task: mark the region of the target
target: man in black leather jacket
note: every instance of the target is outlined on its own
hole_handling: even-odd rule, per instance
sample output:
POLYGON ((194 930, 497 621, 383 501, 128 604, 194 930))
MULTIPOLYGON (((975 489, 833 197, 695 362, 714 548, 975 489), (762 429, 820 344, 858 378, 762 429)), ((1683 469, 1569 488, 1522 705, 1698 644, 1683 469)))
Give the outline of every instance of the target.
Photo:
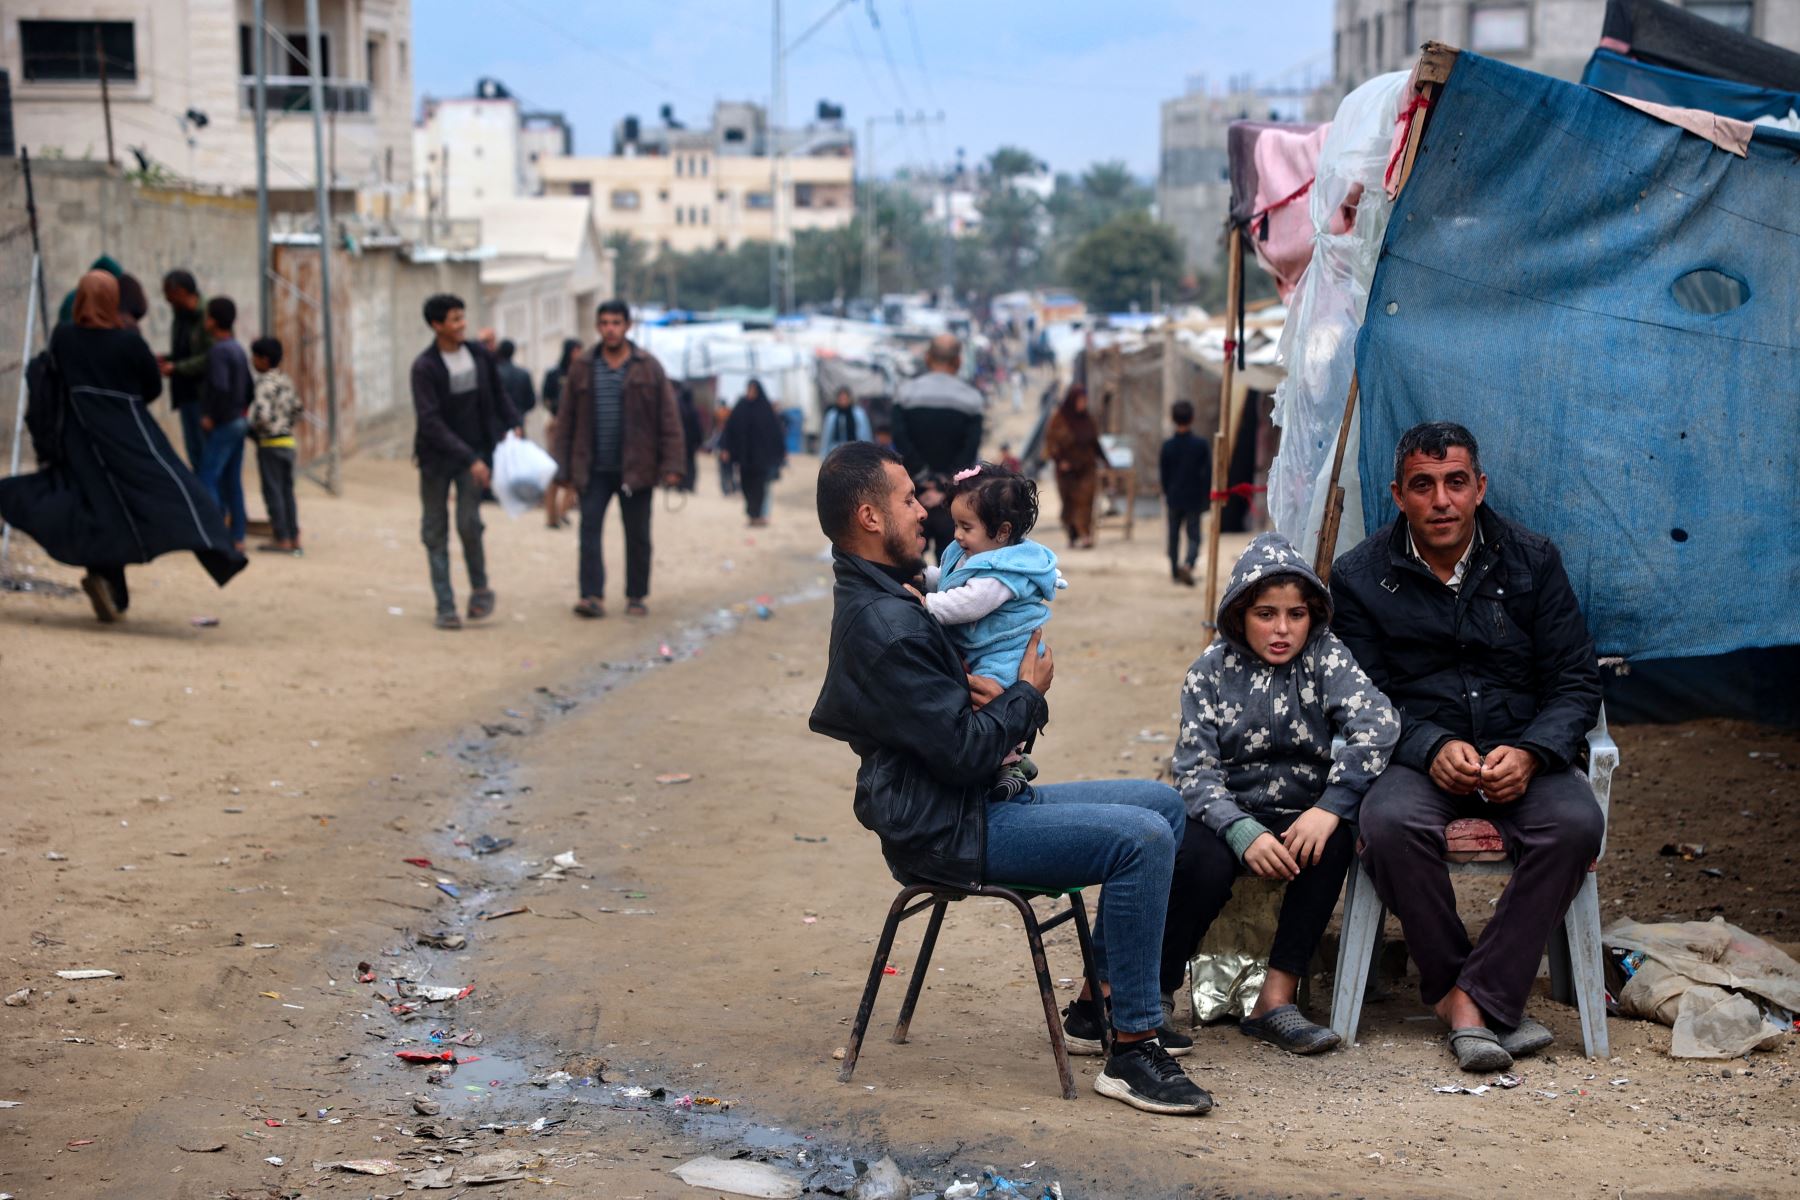
POLYGON ((1400 919, 1421 977, 1421 994, 1452 1030, 1451 1047, 1466 1070, 1505 1070, 1513 1058, 1548 1046, 1550 1031, 1525 1016, 1525 1003, 1548 937, 1571 903, 1602 843, 1603 819, 1579 763, 1600 704, 1600 681, 1593 643, 1555 544, 1489 510, 1476 439, 1460 425, 1429 422, 1406 432, 1397 446, 1392 494, 1403 515, 1337 561, 1332 572, 1333 629, 1401 713, 1402 729, 1392 763, 1363 799, 1360 823, 1365 862, 1385 903, 1400 919), (1478 943, 1472 947, 1444 864, 1446 824, 1460 817, 1480 817, 1496 825, 1517 865, 1478 943))
MULTIPOLYGON (((821 527, 833 544, 836 581, 827 673, 810 722, 812 730, 848 743, 860 758, 854 804, 859 821, 879 835, 890 870, 903 882, 932 881, 967 887, 989 880, 1045 888, 1105 885, 1094 939, 1101 978, 1111 984, 1114 1050, 1094 1083, 1096 1091, 1147 1111, 1176 1115, 1205 1113, 1212 1101, 1170 1057, 1158 991, 1160 943, 1174 856, 1186 820, 1179 793, 1155 782, 1107 780, 1015 789, 994 786, 1007 753, 1045 723, 1054 660, 1034 633, 1011 687, 969 675, 945 632, 927 612, 914 585, 922 569, 924 513, 899 455, 872 442, 854 442, 836 448, 820 466, 817 502, 821 527)), ((1065 1025, 1071 1052, 1100 1053, 1098 1024, 1079 1037, 1077 1013, 1065 1025)), ((1101 1006, 1084 996, 1096 1019, 1101 1006)))

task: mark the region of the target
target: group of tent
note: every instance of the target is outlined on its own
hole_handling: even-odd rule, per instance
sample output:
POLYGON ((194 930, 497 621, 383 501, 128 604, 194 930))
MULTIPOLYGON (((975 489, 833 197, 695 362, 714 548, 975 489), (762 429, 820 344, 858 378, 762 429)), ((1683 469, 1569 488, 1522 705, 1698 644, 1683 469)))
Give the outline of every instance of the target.
POLYGON ((1352 378, 1361 392, 1340 479, 1347 496, 1335 551, 1341 553, 1396 515, 1387 489, 1398 434, 1421 420, 1456 420, 1477 434, 1493 507, 1557 542, 1601 653, 1629 664, 1607 696, 1614 719, 1676 719, 1709 714, 1800 724, 1800 692, 1788 684, 1800 659, 1800 271, 1800 57, 1657 0, 1610 0, 1599 44, 1579 85, 1464 52, 1429 46, 1415 71, 1373 79, 1346 98, 1329 126, 1241 122, 1231 127, 1232 222, 1276 280, 1291 313, 1280 344, 1287 375, 1275 398, 1282 445, 1269 477, 1269 509, 1279 529, 1310 549, 1317 541, 1352 378))

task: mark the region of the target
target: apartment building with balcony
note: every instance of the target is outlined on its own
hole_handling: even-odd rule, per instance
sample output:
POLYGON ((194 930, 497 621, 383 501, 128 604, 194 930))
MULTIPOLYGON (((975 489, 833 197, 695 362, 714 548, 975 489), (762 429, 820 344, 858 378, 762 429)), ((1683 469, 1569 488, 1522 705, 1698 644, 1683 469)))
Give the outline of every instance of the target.
MULTIPOLYGON (((547 196, 591 196, 597 223, 606 234, 622 232, 658 247, 682 251, 735 247, 748 240, 768 241, 776 236, 772 143, 762 108, 750 103, 732 102, 716 105, 708 126, 689 130, 665 107, 661 127, 647 128, 634 117, 626 117, 615 131, 613 155, 601 156, 543 157, 535 164, 547 196)), ((855 145, 838 109, 822 104, 814 123, 777 133, 782 150, 781 183, 786 199, 785 231, 842 228, 853 220, 855 204, 855 145)))
MULTIPOLYGON (((109 109, 114 160, 127 169, 155 168, 202 187, 241 193, 255 188, 252 0, 7 0, 0 12, 0 62, 12 79, 16 141, 35 155, 106 161, 109 109)), ((411 0, 320 0, 326 169, 334 210, 355 209, 358 197, 402 195, 411 179, 411 0)), ((275 210, 310 210, 315 176, 305 0, 266 0, 266 49, 269 185, 275 210)))

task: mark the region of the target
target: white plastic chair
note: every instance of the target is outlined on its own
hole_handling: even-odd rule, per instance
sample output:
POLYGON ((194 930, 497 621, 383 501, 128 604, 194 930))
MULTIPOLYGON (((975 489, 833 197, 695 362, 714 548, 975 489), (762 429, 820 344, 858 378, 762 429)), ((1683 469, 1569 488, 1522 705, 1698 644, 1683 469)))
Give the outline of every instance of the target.
MULTIPOLYGON (((1585 1051, 1590 1058, 1609 1058, 1597 875, 1598 864, 1605 852, 1605 833, 1599 853, 1548 946, 1553 999, 1578 1006, 1585 1051)), ((1355 1041, 1369 976, 1387 912, 1360 857, 1347 877, 1330 1027, 1348 1044, 1355 1041)), ((1603 705, 1596 725, 1588 734, 1589 757, 1588 779, 1605 821, 1609 819, 1611 778, 1619 760, 1619 751, 1608 731, 1603 705)), ((1446 863, 1450 875, 1510 875, 1514 867, 1510 861, 1446 863)))

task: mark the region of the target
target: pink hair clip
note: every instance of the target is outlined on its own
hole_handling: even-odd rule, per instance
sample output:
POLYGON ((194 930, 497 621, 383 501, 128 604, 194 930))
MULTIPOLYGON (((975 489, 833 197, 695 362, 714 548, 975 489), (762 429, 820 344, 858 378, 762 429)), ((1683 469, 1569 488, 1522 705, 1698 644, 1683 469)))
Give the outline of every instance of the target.
POLYGON ((981 468, 978 466, 974 466, 957 473, 953 476, 953 481, 958 484, 966 481, 979 475, 981 468))

